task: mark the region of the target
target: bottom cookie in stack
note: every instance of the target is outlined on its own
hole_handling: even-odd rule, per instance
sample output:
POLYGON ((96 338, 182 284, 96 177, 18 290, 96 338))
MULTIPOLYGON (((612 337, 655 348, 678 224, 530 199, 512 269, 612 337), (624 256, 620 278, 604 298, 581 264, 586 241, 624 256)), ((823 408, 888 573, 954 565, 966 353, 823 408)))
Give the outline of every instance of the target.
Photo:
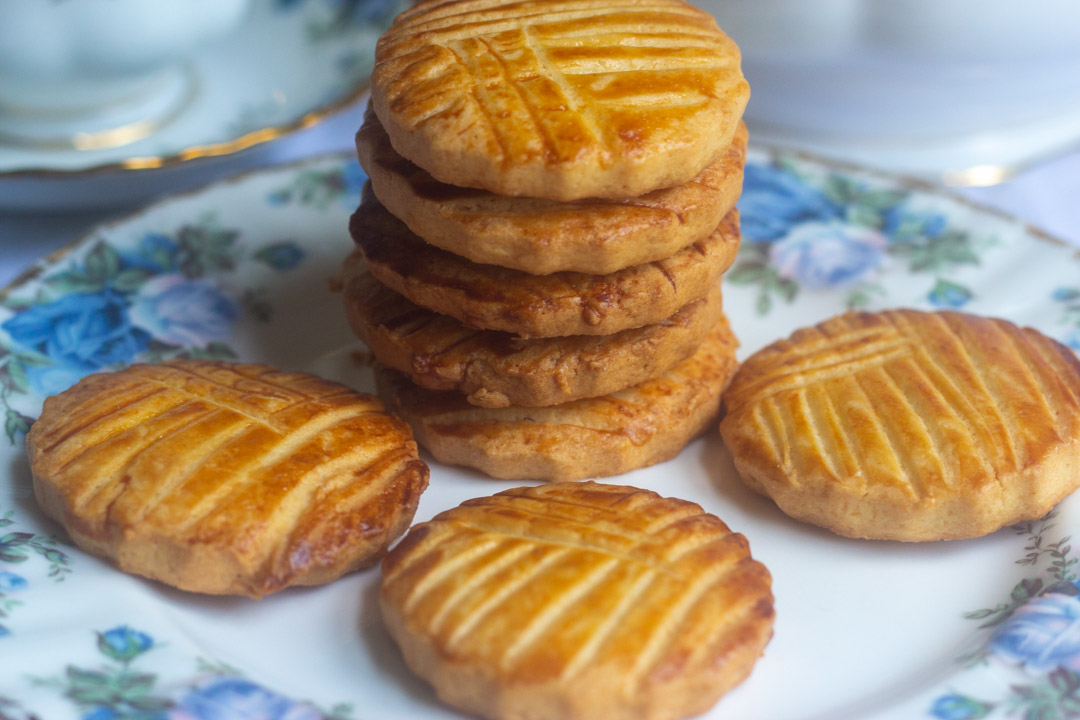
POLYGON ((381 366, 375 367, 378 391, 390 408, 413 427, 417 440, 440 462, 474 468, 497 478, 560 481, 609 476, 652 465, 674 457, 717 416, 721 395, 736 370, 735 351, 738 343, 723 315, 696 352, 657 377, 606 395, 540 408, 509 407, 485 408, 470 405, 465 396, 457 392, 426 390, 411 383, 407 376, 381 366))

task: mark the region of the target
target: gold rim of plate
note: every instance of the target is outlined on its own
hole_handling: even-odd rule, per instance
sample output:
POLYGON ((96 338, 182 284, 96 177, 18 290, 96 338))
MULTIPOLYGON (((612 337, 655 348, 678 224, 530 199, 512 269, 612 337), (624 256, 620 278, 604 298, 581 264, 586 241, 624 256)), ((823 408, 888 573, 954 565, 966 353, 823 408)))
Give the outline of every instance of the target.
MULTIPOLYGON (((84 168, 66 170, 62 169, 32 167, 0 172, 0 180, 21 177, 52 178, 72 178, 110 172, 150 170, 175 166, 194 160, 232 154, 274 140, 282 138, 308 128, 360 100, 369 90, 369 80, 365 77, 341 97, 328 104, 309 111, 293 122, 254 130, 227 141, 192 146, 169 154, 134 157, 84 168)), ((0 297, 11 289, 10 285, 0 289, 0 297)))

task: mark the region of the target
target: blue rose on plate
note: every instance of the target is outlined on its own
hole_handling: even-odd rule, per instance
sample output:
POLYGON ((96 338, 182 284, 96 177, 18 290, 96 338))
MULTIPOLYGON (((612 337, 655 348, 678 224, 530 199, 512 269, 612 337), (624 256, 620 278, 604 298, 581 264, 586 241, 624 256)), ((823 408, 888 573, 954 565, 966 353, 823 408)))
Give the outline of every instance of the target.
POLYGON ((945 280, 939 280, 928 295, 928 300, 934 307, 955 309, 963 307, 972 299, 972 292, 964 286, 945 280))
POLYGON ((46 354, 55 364, 55 368, 35 367, 28 370, 28 379, 36 392, 60 388, 66 381, 112 365, 130 363, 147 345, 150 335, 132 324, 128 312, 128 302, 125 296, 109 289, 96 293, 71 293, 51 302, 35 305, 9 319, 0 325, 18 345, 46 354))
POLYGON ((140 240, 135 251, 120 252, 125 267, 143 269, 155 274, 165 272, 172 268, 179 247, 175 240, 166 235, 159 233, 147 233, 140 240))
POLYGON ((889 208, 882 213, 882 233, 889 237, 898 236, 902 237, 921 236, 927 238, 938 238, 946 228, 947 222, 945 215, 941 213, 915 212, 909 210, 902 204, 889 208))
POLYGON ((228 338, 239 315, 234 302, 211 283, 199 280, 191 280, 180 274, 170 274, 157 277, 145 283, 133 299, 130 312, 132 324, 144 331, 157 340, 171 344, 198 348, 228 338))
POLYGON ((27 368, 27 377, 31 390, 40 397, 45 397, 60 393, 76 384, 80 380, 93 371, 77 366, 56 365, 52 366, 38 366, 27 368))
POLYGON ((842 209, 831 201, 819 190, 807 184, 791 172, 772 166, 748 163, 745 169, 743 191, 738 204, 741 217, 741 229, 743 237, 754 242, 770 242, 783 237, 795 226, 807 222, 824 222, 842 217, 842 209))
POLYGON ((107 656, 115 660, 128 661, 152 648, 154 644, 153 638, 145 633, 131 628, 126 625, 122 625, 102 633, 98 633, 98 649, 107 656))
POLYGON ((943 720, 971 720, 986 717, 992 708, 986 704, 958 694, 950 693, 937 698, 931 707, 930 714, 934 717, 943 720))
POLYGON ((338 10, 339 17, 347 18, 352 24, 362 26, 374 23, 388 22, 400 9, 399 0, 330 0, 330 4, 338 10))
POLYGON ((25 589, 28 585, 27 581, 20 575, 7 571, 0 571, 0 592, 10 592, 25 589))
POLYGON ((878 232, 870 228, 835 222, 826 223, 812 222, 797 226, 770 248, 771 263, 781 277, 788 278, 809 289, 822 289, 850 285, 862 279, 880 264, 885 255, 886 239, 878 232))
POLYGON ((1080 330, 1075 330, 1066 335, 1063 340, 1064 344, 1075 350, 1080 351, 1080 330))
POLYGON ((118 711, 112 708, 103 706, 98 706, 91 711, 81 716, 81 720, 113 720, 119 717, 118 711))
POLYGON ((235 677, 216 677, 196 687, 184 695, 170 714, 171 720, 297 720, 321 720, 321 714, 309 705, 297 702, 246 679, 235 677))
POLYGON ((1016 610, 1009 619, 999 626, 992 636, 989 645, 991 651, 1000 658, 1023 664, 1027 669, 1037 672, 1048 672, 1061 665, 1075 671, 1080 670, 1080 600, 1075 596, 1056 593, 1051 593, 1031 600, 1016 610))
POLYGON ((359 197, 368 178, 368 177, 361 166, 358 162, 352 161, 345 164, 342 171, 342 179, 345 191, 350 194, 359 197))
POLYGON ((305 253, 296 243, 287 241, 269 245, 255 253, 254 257, 274 269, 280 271, 285 271, 293 269, 299 265, 305 258, 305 253))
POLYGON ((1058 287, 1053 290, 1051 294, 1052 299, 1059 302, 1069 302, 1075 300, 1080 299, 1080 289, 1069 287, 1058 287))

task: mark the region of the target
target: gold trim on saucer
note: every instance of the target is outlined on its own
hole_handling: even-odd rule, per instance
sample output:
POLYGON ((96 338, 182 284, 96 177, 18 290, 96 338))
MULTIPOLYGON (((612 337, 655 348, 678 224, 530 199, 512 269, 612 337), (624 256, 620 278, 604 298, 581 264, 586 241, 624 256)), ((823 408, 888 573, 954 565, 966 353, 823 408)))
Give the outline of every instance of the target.
MULTIPOLYGON (((0 142, 16 147, 48 151, 62 151, 67 150, 86 151, 121 147, 149 136, 178 118, 193 102, 199 91, 199 78, 189 63, 184 63, 180 69, 180 81, 184 86, 163 113, 158 116, 126 123, 118 126, 90 132, 77 132, 67 137, 45 138, 36 138, 0 131, 0 142)), ((0 178, 5 174, 0 171, 0 178)))
POLYGON ((350 91, 334 102, 310 111, 291 123, 254 130, 228 141, 193 146, 168 155, 129 158, 122 161, 85 168, 66 170, 39 168, 28 168, 4 172, 0 170, 0 181, 11 178, 74 178, 108 172, 152 169, 175 166, 193 160, 236 153, 254 146, 287 136, 311 126, 359 101, 367 92, 370 86, 366 75, 363 80, 357 83, 350 91))

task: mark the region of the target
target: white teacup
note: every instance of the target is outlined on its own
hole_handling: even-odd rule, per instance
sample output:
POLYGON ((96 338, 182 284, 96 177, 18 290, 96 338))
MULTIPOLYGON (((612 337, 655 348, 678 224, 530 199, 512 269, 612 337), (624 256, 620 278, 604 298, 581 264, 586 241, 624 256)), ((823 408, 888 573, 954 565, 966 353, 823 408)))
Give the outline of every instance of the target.
POLYGON ((0 142, 22 140, 30 144, 64 143, 65 136, 81 134, 85 137, 124 125, 163 119, 191 92, 191 80, 184 75, 183 60, 203 44, 223 36, 239 24, 250 0, 21 0, 0 5, 0 142))
POLYGON ((711 0, 690 0, 711 13, 742 48, 744 71, 753 89, 746 115, 758 137, 794 144, 847 159, 870 161, 907 172, 951 171, 978 165, 1010 166, 1080 140, 1080 4, 1073 0, 711 0))

